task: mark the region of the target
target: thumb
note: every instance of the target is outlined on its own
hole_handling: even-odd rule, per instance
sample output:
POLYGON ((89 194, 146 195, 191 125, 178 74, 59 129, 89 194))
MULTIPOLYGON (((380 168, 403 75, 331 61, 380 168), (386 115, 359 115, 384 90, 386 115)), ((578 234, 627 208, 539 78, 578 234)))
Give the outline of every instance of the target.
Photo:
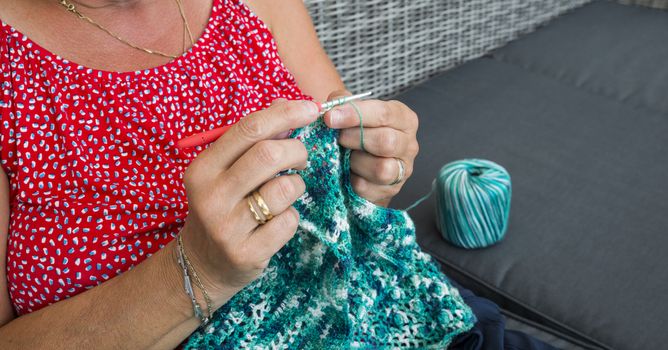
MULTIPOLYGON (((338 90, 333 91, 327 96, 327 101, 331 101, 342 97, 354 95, 351 92, 345 89, 340 89, 338 90)), ((323 120, 328 127, 332 128, 333 124, 331 119, 331 115, 329 111, 327 111, 323 116, 323 120)))

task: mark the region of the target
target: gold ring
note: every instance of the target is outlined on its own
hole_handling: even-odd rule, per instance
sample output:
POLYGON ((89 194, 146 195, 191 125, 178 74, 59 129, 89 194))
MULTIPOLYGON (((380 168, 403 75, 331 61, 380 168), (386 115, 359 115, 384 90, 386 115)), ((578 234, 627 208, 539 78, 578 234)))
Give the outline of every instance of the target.
POLYGON ((267 220, 258 213, 254 205, 253 204, 253 200, 251 196, 247 196, 247 199, 248 205, 256 221, 261 225, 267 222, 267 220))
POLYGON ((273 214, 272 214, 263 198, 262 198, 260 194, 257 190, 253 192, 253 196, 261 210, 267 221, 271 220, 273 218, 273 214))
POLYGON ((399 158, 395 158, 395 160, 397 160, 399 168, 399 172, 397 177, 393 182, 388 185, 390 186, 395 185, 403 181, 405 174, 405 169, 403 161, 399 158))

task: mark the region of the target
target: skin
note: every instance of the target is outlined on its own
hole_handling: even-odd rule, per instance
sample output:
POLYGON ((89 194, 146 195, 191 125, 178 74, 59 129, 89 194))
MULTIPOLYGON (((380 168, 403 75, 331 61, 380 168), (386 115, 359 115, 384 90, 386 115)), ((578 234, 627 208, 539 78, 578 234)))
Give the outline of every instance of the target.
MULTIPOLYGON (((315 103, 277 99, 269 108, 248 115, 197 156, 185 171, 184 180, 189 206, 189 214, 181 232, 186 251, 214 302, 214 310, 223 305, 236 293, 261 274, 271 258, 295 233, 300 216, 291 205, 305 190, 304 182, 298 174, 273 178, 281 169, 306 167, 307 153, 300 141, 275 136, 313 122, 316 118, 315 103), (258 226, 247 207, 245 196, 257 186, 275 217, 265 225, 258 226)), ((4 259, 0 259, 0 348, 104 348, 173 348, 195 330, 199 323, 183 290, 181 272, 176 262, 175 241, 170 243, 134 268, 91 289, 16 319, 7 291, 4 259)), ((369 99, 356 102, 364 117, 366 152, 359 150, 358 116, 350 106, 339 106, 340 118, 332 110, 324 116, 328 126, 341 129, 339 144, 354 150, 351 156, 351 180, 357 194, 385 207, 403 184, 387 186, 399 173, 394 157, 402 159, 406 166, 406 179, 411 175, 418 146, 416 139, 418 123, 416 114, 401 102, 369 99)), ((82 65, 107 71, 131 71, 167 64, 170 59, 146 54, 128 47, 65 11, 55 0, 0 0, 0 17, 47 49, 82 65)), ((281 57, 302 90, 320 102, 339 96, 349 95, 334 66, 320 44, 308 13, 301 0, 249 0, 245 3, 264 21, 274 36, 281 57)), ((182 35, 181 20, 174 2, 159 0, 88 0, 78 8, 98 22, 138 45, 176 54, 181 53, 182 43, 173 37, 182 35)), ((9 213, 9 188, 7 176, 0 167, 0 256, 6 256, 9 213)), ((199 37, 206 25, 210 11, 210 0, 185 0, 184 5, 194 36, 199 37)), ((195 290, 200 304, 204 305, 203 296, 195 290)))

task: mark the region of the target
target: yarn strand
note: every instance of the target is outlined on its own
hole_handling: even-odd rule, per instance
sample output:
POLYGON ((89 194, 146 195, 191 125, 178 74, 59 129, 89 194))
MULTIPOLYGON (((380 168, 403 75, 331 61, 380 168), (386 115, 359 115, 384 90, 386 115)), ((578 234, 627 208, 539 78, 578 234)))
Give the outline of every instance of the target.
POLYGON ((350 104, 355 110, 357 114, 359 119, 360 139, 360 149, 365 152, 367 152, 366 151, 364 147, 364 135, 363 118, 361 112, 357 106, 351 100, 347 103, 350 104))
POLYGON ((409 211, 414 208, 427 199, 432 195, 435 189, 435 187, 436 181, 433 181, 432 184, 432 188, 427 194, 423 196, 408 207, 402 210, 406 211, 409 211))
POLYGON ((403 210, 408 211, 416 207, 435 193, 437 194, 435 211, 437 227, 444 239, 457 246, 469 249, 486 247, 497 243, 504 237, 507 226, 510 208, 511 192, 510 176, 504 168, 497 164, 490 161, 478 159, 465 159, 449 163, 443 166, 434 180, 430 191, 403 210))
MULTIPOLYGON (((403 210, 407 212, 413 209, 436 193, 436 222, 441 235, 448 241, 457 246, 470 249, 487 247, 500 241, 505 235, 510 210, 511 188, 510 176, 504 168, 493 162, 480 159, 465 159, 446 164, 440 170, 433 182, 430 191, 403 210)), ((360 140, 360 149, 365 152, 364 143, 363 117, 360 109, 350 100, 348 103, 354 108, 359 118, 360 140)))

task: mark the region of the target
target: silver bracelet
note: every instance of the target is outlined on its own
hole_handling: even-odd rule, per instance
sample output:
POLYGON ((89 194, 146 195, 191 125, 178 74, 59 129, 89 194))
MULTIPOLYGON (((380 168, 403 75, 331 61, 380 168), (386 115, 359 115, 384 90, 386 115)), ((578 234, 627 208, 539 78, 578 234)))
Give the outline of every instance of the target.
MULTIPOLYGON (((182 252, 182 241, 179 239, 177 239, 177 260, 182 269, 184 281, 184 287, 186 294, 190 297, 194 312, 195 316, 204 324, 208 323, 209 317, 205 316, 200 306, 195 297, 187 266, 184 260, 182 252)), ((178 237, 180 239, 180 233, 178 237)))

